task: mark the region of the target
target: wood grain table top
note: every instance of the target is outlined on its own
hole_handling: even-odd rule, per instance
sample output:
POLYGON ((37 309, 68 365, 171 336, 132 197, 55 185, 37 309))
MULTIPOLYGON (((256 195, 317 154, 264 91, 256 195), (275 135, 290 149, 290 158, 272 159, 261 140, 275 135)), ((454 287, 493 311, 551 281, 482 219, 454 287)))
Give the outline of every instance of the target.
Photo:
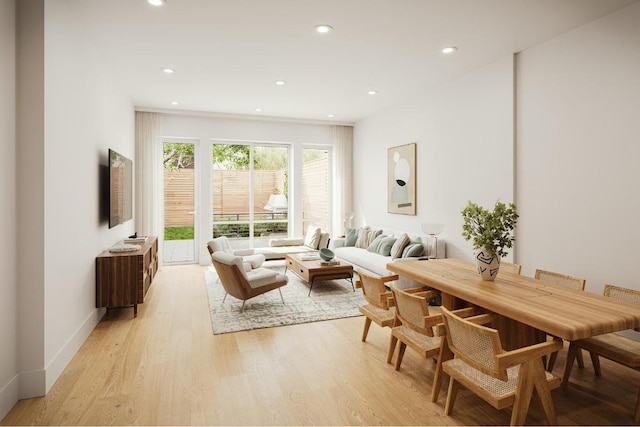
POLYGON ((396 273, 432 287, 450 295, 553 335, 571 341, 601 334, 640 327, 640 306, 617 301, 589 292, 570 289, 548 282, 512 273, 500 272, 494 282, 483 281, 476 271, 474 264, 454 259, 435 259, 437 260, 400 262, 387 264, 387 269, 396 273))

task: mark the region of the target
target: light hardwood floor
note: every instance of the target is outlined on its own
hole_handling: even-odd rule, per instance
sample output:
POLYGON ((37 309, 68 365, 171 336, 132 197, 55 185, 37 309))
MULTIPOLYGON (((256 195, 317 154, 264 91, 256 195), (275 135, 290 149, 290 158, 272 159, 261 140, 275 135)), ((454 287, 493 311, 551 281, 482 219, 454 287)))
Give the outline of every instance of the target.
MULTIPOLYGON (((203 273, 207 267, 191 265, 165 267, 158 273, 146 302, 139 306, 138 318, 133 319, 131 309, 113 311, 110 320, 102 320, 46 397, 20 401, 2 421, 2 425, 498 425, 509 425, 510 409, 497 411, 470 392, 461 390, 452 416, 443 415, 446 384, 436 404, 429 402, 434 365, 408 349, 400 372, 385 362, 390 330, 372 325, 367 344, 360 341, 364 321, 361 317, 221 335, 212 335, 203 273)), ((574 369, 569 389, 552 391, 560 425, 621 425, 633 423, 632 415, 640 382, 640 374, 602 360, 603 378, 594 378, 589 359, 585 358, 586 369, 574 369)), ((540 406, 534 397, 527 419, 527 424, 544 424, 540 406)), ((566 349, 560 353, 555 372, 561 375, 566 349)))

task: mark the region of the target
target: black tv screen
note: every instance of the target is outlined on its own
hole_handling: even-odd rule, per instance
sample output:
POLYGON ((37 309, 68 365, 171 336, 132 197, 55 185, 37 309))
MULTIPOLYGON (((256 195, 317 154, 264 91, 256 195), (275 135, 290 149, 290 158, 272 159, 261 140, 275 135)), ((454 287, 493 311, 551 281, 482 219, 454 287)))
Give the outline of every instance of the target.
POLYGON ((133 213, 132 201, 133 193, 133 166, 131 160, 109 148, 109 229, 128 220, 132 219, 133 213))

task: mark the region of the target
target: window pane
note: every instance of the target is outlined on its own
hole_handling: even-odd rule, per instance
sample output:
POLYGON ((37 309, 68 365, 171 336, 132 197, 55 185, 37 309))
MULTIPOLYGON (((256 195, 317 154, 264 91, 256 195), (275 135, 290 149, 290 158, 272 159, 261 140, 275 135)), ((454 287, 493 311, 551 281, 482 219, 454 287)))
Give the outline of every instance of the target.
POLYGON ((255 146, 254 151, 254 217, 254 237, 279 236, 288 236, 288 148, 279 146, 255 146))
POLYGON ((303 149, 303 156, 302 185, 303 218, 303 230, 305 230, 311 225, 318 227, 324 230, 329 230, 329 199, 328 150, 324 149, 303 149))
POLYGON ((213 144, 213 171, 212 175, 213 201, 213 237, 226 236, 230 238, 249 238, 249 224, 250 214, 249 210, 250 184, 250 146, 234 144, 213 144))

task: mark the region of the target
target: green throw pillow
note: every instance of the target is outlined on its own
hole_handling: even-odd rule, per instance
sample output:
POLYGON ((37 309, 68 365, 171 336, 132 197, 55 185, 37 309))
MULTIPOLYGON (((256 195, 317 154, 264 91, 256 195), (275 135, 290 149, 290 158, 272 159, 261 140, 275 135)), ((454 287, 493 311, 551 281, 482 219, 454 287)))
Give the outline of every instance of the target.
POLYGON ((390 256, 391 249, 396 240, 396 238, 391 236, 387 237, 384 237, 380 243, 377 249, 377 253, 384 256, 390 256))
POLYGON ((378 235, 371 243, 367 248, 368 252, 378 253, 378 248, 381 243, 386 236, 382 235, 378 235))
POLYGON ((403 251, 402 256, 402 258, 417 257, 423 255, 424 251, 424 247, 422 243, 414 243, 407 245, 403 251))
POLYGON ((359 229, 355 228, 351 229, 347 229, 346 231, 345 238, 345 246, 355 246, 356 241, 358 236, 358 233, 359 229))

